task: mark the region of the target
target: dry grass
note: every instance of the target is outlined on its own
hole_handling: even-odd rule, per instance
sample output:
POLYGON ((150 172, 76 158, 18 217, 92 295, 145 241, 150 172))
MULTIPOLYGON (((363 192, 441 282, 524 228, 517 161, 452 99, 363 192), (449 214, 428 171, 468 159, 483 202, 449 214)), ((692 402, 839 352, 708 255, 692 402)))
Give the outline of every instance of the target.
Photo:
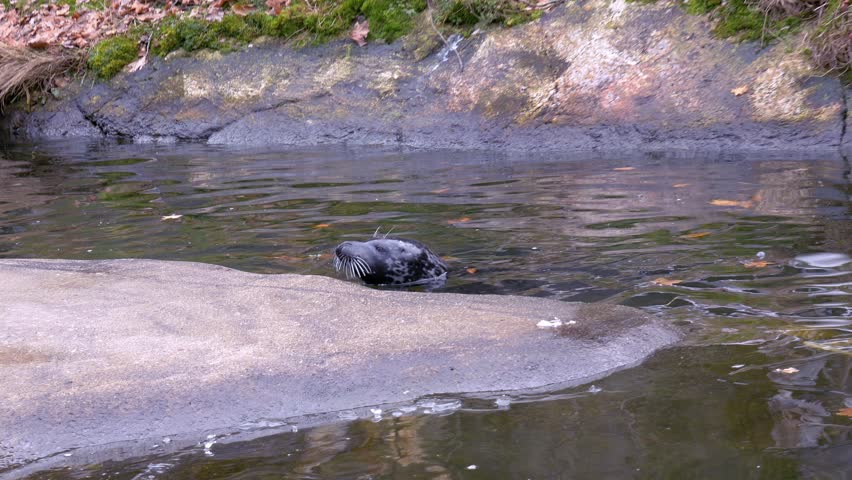
POLYGON ((790 17, 797 17, 809 20, 815 20, 815 24, 806 35, 804 41, 804 46, 815 64, 826 71, 844 74, 852 71, 852 8, 847 0, 757 0, 753 3, 766 17, 775 20, 790 17))
POLYGON ((34 94, 40 94, 50 87, 56 78, 70 71, 80 69, 84 64, 84 56, 78 51, 38 51, 27 47, 13 46, 0 43, 0 112, 6 105, 25 97, 29 105, 34 94))
POLYGON ((819 6, 824 4, 825 0, 758 0, 755 4, 764 14, 774 18, 779 18, 793 16, 797 16, 814 12, 819 6))
POLYGON ((823 8, 819 11, 820 17, 820 27, 813 32, 809 33, 806 39, 806 44, 815 64, 826 70, 842 74, 848 74, 852 69, 852 9, 847 5, 842 4, 836 9, 823 8))

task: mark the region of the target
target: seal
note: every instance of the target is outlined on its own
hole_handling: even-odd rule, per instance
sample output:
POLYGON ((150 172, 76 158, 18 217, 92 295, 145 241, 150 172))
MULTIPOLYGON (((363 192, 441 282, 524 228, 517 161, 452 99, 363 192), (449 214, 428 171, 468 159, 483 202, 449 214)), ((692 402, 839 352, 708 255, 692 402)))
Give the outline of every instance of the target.
POLYGON ((336 271, 344 271, 348 278, 358 278, 370 285, 405 286, 432 284, 439 286, 445 282, 448 268, 442 259, 419 241, 402 238, 386 236, 382 238, 374 238, 365 242, 345 241, 336 247, 334 253, 334 267, 336 271))

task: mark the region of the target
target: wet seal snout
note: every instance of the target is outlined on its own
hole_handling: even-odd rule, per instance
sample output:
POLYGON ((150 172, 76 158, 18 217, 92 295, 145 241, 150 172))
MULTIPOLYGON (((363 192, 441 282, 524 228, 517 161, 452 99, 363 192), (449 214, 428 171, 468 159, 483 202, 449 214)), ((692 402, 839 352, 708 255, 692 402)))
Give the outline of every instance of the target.
POLYGON ((419 241, 394 237, 382 237, 369 240, 365 242, 351 241, 342 242, 335 248, 333 264, 336 271, 343 271, 348 278, 358 278, 369 285, 405 286, 429 284, 442 285, 446 279, 448 268, 442 259, 419 241))

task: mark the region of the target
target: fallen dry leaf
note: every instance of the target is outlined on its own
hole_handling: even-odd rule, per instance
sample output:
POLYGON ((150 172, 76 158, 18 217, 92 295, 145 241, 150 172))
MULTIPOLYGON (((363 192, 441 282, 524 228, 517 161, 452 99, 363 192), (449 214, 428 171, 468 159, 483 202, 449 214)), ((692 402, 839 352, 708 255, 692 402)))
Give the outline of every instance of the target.
POLYGON ((662 278, 657 278, 652 281, 655 284, 663 286, 672 286, 678 284, 682 282, 682 280, 670 279, 663 278, 661 277, 662 278))
POLYGON ((843 408, 837 411, 837 415, 849 417, 852 417, 852 407, 846 407, 848 408, 843 408))
POLYGON ((614 171, 628 171, 635 170, 635 167, 616 167, 618 168, 613 168, 614 171))
POLYGON ((693 233, 682 235, 683 238, 698 239, 706 236, 711 235, 711 232, 697 232, 693 233))
POLYGON ((477 271, 477 269, 473 267, 468 267, 470 268, 466 268, 466 271, 470 274, 475 274, 477 271))
POLYGON ((471 217, 460 217, 462 218, 452 219, 448 220, 447 223, 451 225, 459 223, 466 223, 471 221, 471 217))
POLYGON ((266 4, 270 9, 269 13, 276 15, 281 13, 282 9, 290 6, 291 0, 267 0, 266 4))
POLYGON ((744 208, 752 208, 754 203, 750 200, 740 201, 736 200, 714 199, 709 203, 715 206, 739 207, 744 208))
POLYGON ((367 43, 366 39, 369 33, 369 20, 366 19, 362 20, 357 20, 350 33, 350 38, 354 41, 361 47, 365 46, 367 43))
POLYGON ((135 72, 139 70, 144 67, 147 63, 147 54, 134 61, 129 64, 124 68, 129 72, 135 72))
POLYGON ((236 14, 240 16, 245 16, 255 11, 255 8, 251 6, 238 4, 231 6, 231 11, 236 14))
POLYGON ((731 93, 736 96, 740 96, 748 92, 749 88, 748 85, 743 85, 738 87, 731 90, 731 93))

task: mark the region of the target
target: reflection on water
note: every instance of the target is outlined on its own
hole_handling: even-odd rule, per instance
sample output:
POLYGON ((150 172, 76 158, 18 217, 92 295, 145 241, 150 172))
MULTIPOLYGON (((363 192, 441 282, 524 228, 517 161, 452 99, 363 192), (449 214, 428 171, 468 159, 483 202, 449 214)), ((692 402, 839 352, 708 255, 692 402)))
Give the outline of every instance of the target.
POLYGON ((573 301, 623 303, 660 315, 688 331, 683 345, 659 353, 643 365, 576 389, 536 397, 462 398, 461 409, 385 411, 376 417, 308 428, 242 442, 220 438, 205 451, 203 435, 195 449, 152 450, 149 457, 45 472, 34 477, 161 478, 780 478, 849 478, 852 474, 852 364, 852 260, 850 189, 842 159, 667 155, 517 158, 493 154, 332 149, 277 152, 217 149, 195 145, 170 147, 66 143, 10 146, 0 164, 0 257, 93 258, 142 257, 210 262, 257 272, 333 275, 329 252, 339 241, 369 237, 377 227, 422 240, 450 262, 451 276, 442 291, 544 296, 573 301))

